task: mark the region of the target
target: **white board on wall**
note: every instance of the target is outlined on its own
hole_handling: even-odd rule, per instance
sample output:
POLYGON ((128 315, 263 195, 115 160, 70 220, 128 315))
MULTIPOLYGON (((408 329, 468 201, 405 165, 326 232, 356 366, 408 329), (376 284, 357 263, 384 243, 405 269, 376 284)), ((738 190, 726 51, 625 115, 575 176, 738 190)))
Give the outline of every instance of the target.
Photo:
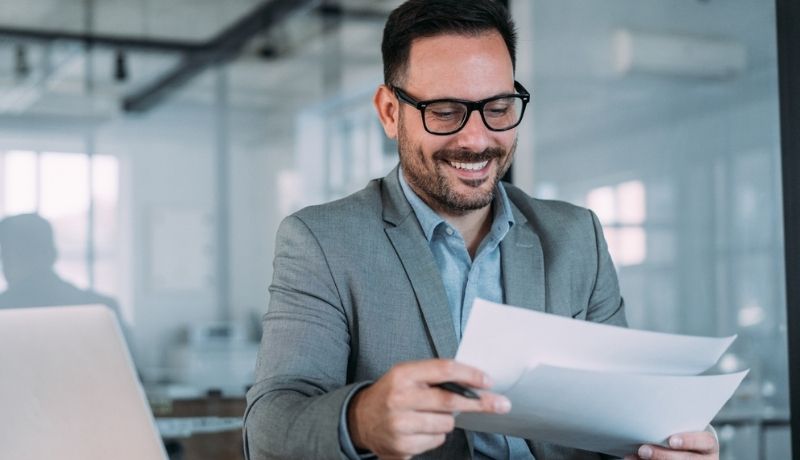
POLYGON ((214 245, 213 220, 208 210, 174 207, 158 207, 151 210, 150 223, 149 286, 154 293, 197 291, 206 291, 214 282, 214 245))

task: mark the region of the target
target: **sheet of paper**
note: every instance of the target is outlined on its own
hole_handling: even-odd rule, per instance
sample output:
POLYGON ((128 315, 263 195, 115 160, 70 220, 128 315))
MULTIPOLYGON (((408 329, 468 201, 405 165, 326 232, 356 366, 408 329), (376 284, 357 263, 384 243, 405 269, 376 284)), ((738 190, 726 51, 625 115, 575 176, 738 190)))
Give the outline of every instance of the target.
POLYGON ((591 370, 568 369, 545 365, 539 365, 527 370, 519 380, 505 393, 513 403, 510 414, 500 415, 462 413, 456 417, 456 425, 467 430, 500 433, 620 456, 633 453, 643 443, 663 443, 670 435, 687 431, 702 431, 733 393, 748 371, 725 375, 675 376, 613 373, 591 370))
POLYGON ((626 373, 677 375, 697 375, 713 366, 737 336, 719 338, 699 337, 651 332, 604 325, 494 303, 476 298, 455 359, 483 370, 493 378, 496 391, 503 391, 519 380, 525 370, 539 364, 544 364, 568 368, 626 373))

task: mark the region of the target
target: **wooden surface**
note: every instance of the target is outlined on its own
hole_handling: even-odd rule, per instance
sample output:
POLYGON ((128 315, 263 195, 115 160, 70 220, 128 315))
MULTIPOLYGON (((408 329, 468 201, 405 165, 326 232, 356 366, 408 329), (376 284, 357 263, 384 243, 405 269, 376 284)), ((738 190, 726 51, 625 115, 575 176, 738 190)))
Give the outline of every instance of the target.
MULTIPOLYGON (((238 429, 219 433, 195 434, 188 438, 179 438, 165 440, 171 460, 244 460, 242 432, 238 429)), ((155 417, 243 417, 246 403, 244 398, 228 398, 213 395, 202 399, 173 400, 169 403, 156 405, 153 409, 155 417)))

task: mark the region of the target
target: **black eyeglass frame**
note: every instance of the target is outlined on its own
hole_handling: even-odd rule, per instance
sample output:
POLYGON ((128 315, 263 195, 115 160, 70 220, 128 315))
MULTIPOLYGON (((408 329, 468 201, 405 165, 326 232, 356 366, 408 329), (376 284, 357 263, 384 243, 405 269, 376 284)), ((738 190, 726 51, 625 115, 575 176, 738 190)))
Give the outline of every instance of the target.
POLYGON ((456 133, 465 127, 473 111, 479 111, 482 120, 485 126, 490 130, 496 132, 506 131, 517 127, 522 121, 527 105, 530 101, 530 93, 518 81, 514 81, 514 87, 518 94, 508 94, 495 96, 478 101, 472 101, 459 99, 445 98, 419 101, 413 98, 400 88, 395 86, 390 86, 399 100, 419 110, 422 118, 423 126, 428 133, 435 135, 450 135, 456 133), (432 104, 441 102, 450 102, 464 104, 467 108, 466 114, 458 127, 452 131, 444 132, 434 132, 429 129, 425 117, 425 109, 432 104), (486 104, 498 100, 506 98, 516 98, 521 99, 523 105, 521 109, 518 121, 511 126, 505 128, 497 129, 492 127, 488 124, 483 110, 486 104))

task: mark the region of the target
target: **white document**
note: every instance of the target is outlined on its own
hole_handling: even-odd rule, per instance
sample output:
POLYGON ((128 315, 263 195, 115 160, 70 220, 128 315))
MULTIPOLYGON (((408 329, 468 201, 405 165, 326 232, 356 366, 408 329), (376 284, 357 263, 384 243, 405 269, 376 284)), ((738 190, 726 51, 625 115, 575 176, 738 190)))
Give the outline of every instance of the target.
POLYGON ((512 401, 512 412, 502 415, 462 413, 456 419, 457 426, 471 430, 506 434, 620 456, 632 453, 643 443, 663 443, 670 435, 687 431, 702 431, 731 396, 748 371, 723 375, 697 375, 713 366, 736 337, 706 338, 640 331, 576 320, 498 304, 476 299, 456 357, 458 361, 474 366, 488 373, 496 383, 492 390, 506 395, 512 401))

